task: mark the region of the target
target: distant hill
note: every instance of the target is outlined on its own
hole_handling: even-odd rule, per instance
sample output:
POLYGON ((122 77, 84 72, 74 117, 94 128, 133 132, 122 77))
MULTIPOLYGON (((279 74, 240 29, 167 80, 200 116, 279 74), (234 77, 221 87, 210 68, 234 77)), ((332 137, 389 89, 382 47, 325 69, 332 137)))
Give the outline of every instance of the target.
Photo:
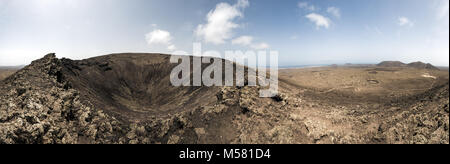
POLYGON ((384 61, 380 63, 376 66, 383 67, 403 67, 407 66, 406 64, 399 61, 384 61))
POLYGON ((429 69, 434 70, 438 70, 440 69, 428 63, 418 62, 414 62, 409 64, 408 63, 408 67, 416 68, 421 69, 429 69))
POLYGON ((381 67, 405 67, 421 69, 437 70, 441 70, 440 69, 428 63, 426 63, 420 62, 420 61, 407 64, 404 63, 399 61, 383 61, 376 66, 381 67))

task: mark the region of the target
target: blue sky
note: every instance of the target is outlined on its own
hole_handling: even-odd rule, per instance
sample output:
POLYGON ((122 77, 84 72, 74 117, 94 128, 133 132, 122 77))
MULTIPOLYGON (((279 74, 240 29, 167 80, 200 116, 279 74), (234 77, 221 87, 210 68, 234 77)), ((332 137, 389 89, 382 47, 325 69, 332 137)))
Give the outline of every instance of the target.
POLYGON ((0 65, 18 65, 27 64, 49 52, 56 52, 58 57, 65 57, 79 59, 112 53, 127 52, 158 52, 169 53, 179 49, 192 53, 192 43, 201 42, 204 50, 279 50, 280 57, 279 61, 281 66, 302 65, 356 63, 375 63, 385 60, 400 60, 404 62, 423 61, 438 65, 449 66, 449 0, 443 0, 236 0, 29 0, 0 0, 0 65))

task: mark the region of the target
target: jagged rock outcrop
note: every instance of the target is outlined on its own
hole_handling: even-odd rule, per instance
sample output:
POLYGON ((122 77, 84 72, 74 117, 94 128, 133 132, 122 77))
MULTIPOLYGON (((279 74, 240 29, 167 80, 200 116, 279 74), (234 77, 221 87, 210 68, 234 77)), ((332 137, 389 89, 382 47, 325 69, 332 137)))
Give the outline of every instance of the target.
POLYGON ((114 131, 119 133, 122 129, 119 123, 99 110, 93 109, 81 103, 78 92, 68 87, 68 84, 62 81, 60 62, 52 53, 35 62, 6 79, 0 87, 0 124, 0 143, 83 143, 83 140, 98 143, 108 143, 118 139, 113 135, 114 131))

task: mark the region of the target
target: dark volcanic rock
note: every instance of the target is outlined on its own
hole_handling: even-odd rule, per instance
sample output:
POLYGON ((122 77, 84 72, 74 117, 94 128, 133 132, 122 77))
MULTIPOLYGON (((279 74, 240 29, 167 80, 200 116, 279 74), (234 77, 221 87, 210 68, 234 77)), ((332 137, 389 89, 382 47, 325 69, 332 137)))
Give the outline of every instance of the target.
POLYGON ((118 140, 117 136, 112 134, 115 132, 121 131, 121 127, 115 119, 105 115, 103 112, 91 108, 81 103, 79 93, 75 90, 66 88, 67 83, 58 80, 61 75, 60 60, 56 59, 54 54, 49 54, 43 58, 34 62, 16 73, 5 80, 3 85, 0 86, 0 104, 0 143, 82 143, 83 140, 93 143, 110 143, 118 140))

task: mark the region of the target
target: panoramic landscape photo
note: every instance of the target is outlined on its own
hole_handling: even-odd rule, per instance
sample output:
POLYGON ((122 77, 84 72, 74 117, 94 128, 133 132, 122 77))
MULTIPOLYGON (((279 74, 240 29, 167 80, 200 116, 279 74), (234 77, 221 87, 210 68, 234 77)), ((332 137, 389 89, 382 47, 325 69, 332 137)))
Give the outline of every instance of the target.
POLYGON ((443 0, 194 0, 0 0, 0 144, 449 144, 449 0, 443 0))

